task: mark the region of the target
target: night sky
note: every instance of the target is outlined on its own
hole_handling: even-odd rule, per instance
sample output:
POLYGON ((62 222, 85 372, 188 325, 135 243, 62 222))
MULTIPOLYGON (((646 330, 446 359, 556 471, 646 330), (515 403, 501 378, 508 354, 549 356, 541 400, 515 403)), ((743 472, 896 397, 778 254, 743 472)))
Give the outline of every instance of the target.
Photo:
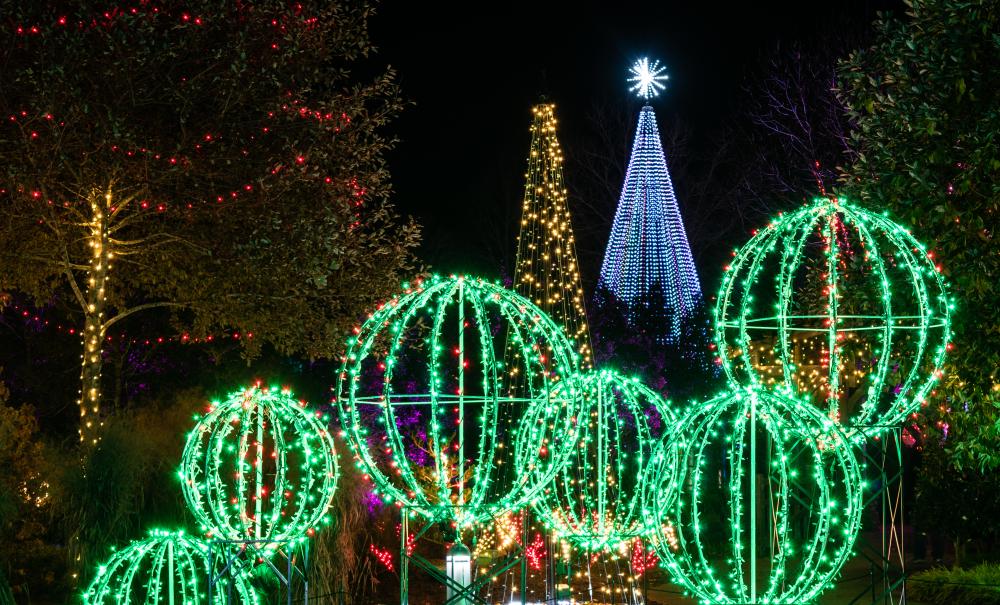
MULTIPOLYGON (((780 45, 838 35, 838 28, 867 28, 880 10, 899 10, 899 2, 873 0, 825 4, 809 2, 723 3, 674 1, 595 3, 498 2, 490 9, 486 3, 437 3, 390 1, 380 5, 372 22, 371 36, 379 51, 374 60, 397 69, 404 96, 414 103, 390 128, 401 140, 389 157, 398 209, 419 219, 425 229, 421 257, 439 272, 475 272, 493 277, 501 276, 501 265, 512 263, 529 141, 530 107, 543 94, 557 105, 561 143, 567 156, 567 179, 574 173, 572 141, 597 100, 618 99, 640 105, 623 97, 628 66, 641 55, 660 60, 670 76, 667 91, 653 102, 659 116, 675 115, 690 126, 694 149, 738 109, 742 88, 762 63, 762 59, 780 45)), ((585 283, 593 284, 597 267, 593 258, 582 261, 585 283)), ((607 234, 599 241, 581 242, 580 246, 603 251, 607 234)), ((569 198, 574 215, 582 201, 569 198)), ((601 200, 612 213, 616 200, 601 200)))

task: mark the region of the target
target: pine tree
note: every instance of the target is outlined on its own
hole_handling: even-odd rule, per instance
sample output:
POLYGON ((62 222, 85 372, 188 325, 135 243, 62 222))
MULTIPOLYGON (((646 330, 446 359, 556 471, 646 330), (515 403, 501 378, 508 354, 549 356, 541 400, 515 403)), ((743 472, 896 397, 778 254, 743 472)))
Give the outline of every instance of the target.
MULTIPOLYGON (((648 293, 654 285, 659 284, 664 294, 666 307, 678 319, 692 313, 701 297, 700 285, 664 154, 653 108, 647 103, 640 112, 635 140, 600 275, 599 288, 606 288, 621 302, 631 304, 648 293)), ((634 88, 646 99, 655 94, 659 79, 666 79, 658 71, 650 72, 648 64, 641 62, 632 70, 637 76, 632 80, 641 83, 634 88)), ((675 321, 666 336, 669 341, 679 337, 679 323, 675 321)))
POLYGON ((521 294, 532 301, 556 320, 577 343, 582 365, 589 366, 592 362, 592 351, 574 237, 563 174, 563 155, 556 133, 555 105, 549 102, 533 106, 532 139, 530 149, 514 278, 514 288, 521 294))

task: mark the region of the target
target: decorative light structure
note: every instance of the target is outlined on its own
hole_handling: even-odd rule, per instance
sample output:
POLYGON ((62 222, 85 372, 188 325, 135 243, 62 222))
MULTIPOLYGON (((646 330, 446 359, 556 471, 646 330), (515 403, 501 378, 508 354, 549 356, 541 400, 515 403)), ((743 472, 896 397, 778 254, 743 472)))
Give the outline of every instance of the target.
POLYGON ((809 205, 775 219, 735 253, 731 264, 726 268, 715 310, 715 329, 721 364, 730 380, 738 384, 775 385, 805 394, 846 427, 872 431, 899 425, 922 404, 939 377, 951 334, 950 312, 954 305, 932 254, 904 228, 882 214, 868 211, 841 198, 817 198, 809 205))
MULTIPOLYGON (((94 580, 82 595, 85 605, 144 605, 152 603, 168 605, 196 605, 209 604, 206 582, 218 561, 210 561, 210 550, 207 543, 199 539, 187 536, 182 532, 152 530, 146 539, 133 542, 113 555, 108 561, 100 566, 94 580)), ((258 596, 242 574, 233 573, 231 588, 235 602, 245 605, 259 605, 258 596)), ((234 602, 219 591, 212 599, 210 605, 228 605, 234 602)))
POLYGON ((339 378, 337 403, 344 435, 356 455, 357 463, 385 500, 406 507, 408 515, 419 515, 432 522, 448 521, 461 529, 520 508, 553 476, 569 453, 560 440, 574 440, 574 429, 558 409, 568 403, 551 400, 551 386, 577 371, 578 355, 562 329, 529 300, 498 285, 474 277, 436 277, 405 287, 403 293, 380 306, 349 341, 339 378), (516 348, 510 367, 503 363, 506 347, 516 348))
POLYGON ((666 68, 660 66, 660 62, 657 60, 650 64, 648 58, 644 57, 636 61, 630 69, 631 77, 627 79, 632 85, 629 90, 645 100, 658 96, 660 91, 665 89, 664 82, 670 78, 664 73, 666 68))
POLYGON ((254 387, 235 392, 223 402, 212 402, 208 413, 201 417, 188 436, 179 473, 186 502, 205 533, 219 539, 256 542, 258 550, 268 551, 283 542, 302 542, 317 529, 330 523, 327 511, 332 501, 339 472, 328 416, 308 408, 305 402, 295 399, 288 389, 254 387))
POLYGON ((808 404, 766 390, 740 389, 692 406, 668 438, 663 441, 644 474, 643 489, 646 518, 651 521, 652 544, 672 578, 705 605, 812 603, 829 585, 849 557, 861 523, 864 482, 853 448, 839 425, 808 404))
POLYGON ((563 155, 556 133, 555 104, 546 103, 533 106, 532 138, 530 147, 514 277, 514 290, 530 300, 563 327, 575 342, 584 368, 591 364, 591 347, 582 286, 563 172, 563 155))
MULTIPOLYGON (((667 402, 637 379, 628 378, 608 369, 586 373, 557 384, 551 399, 557 401, 572 401, 575 405, 565 405, 549 422, 563 423, 561 417, 569 417, 576 428, 576 440, 563 442, 572 452, 567 461, 532 504, 533 509, 553 532, 555 538, 565 540, 578 548, 589 551, 615 551, 644 535, 645 525, 639 485, 640 476, 660 437, 674 429, 674 415, 667 402)), ((535 408, 535 414, 547 413, 544 408, 535 408)))
MULTIPOLYGON (((663 290, 666 305, 678 317, 690 314, 701 296, 700 285, 664 154, 653 108, 646 104, 641 110, 631 155, 601 270, 599 285, 609 290, 620 302, 633 303, 657 285, 663 290)), ((637 84, 632 88, 644 99, 654 96, 662 85, 658 62, 651 69, 646 60, 642 60, 632 68, 637 84)), ((676 321, 667 339, 674 340, 679 336, 679 325, 676 321)))

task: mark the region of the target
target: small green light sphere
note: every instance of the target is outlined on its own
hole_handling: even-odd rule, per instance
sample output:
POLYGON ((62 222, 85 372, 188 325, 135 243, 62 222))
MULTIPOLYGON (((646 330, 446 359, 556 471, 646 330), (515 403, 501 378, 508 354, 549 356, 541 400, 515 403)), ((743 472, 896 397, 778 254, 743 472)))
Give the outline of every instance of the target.
POLYGON ((872 434, 898 426, 911 414, 917 411, 941 376, 941 367, 951 338, 950 315, 953 304, 933 255, 905 228, 887 218, 841 199, 817 198, 813 203, 789 214, 780 215, 737 251, 726 269, 715 309, 715 328, 720 360, 729 379, 737 384, 790 389, 807 396, 853 432, 872 434))
MULTIPOLYGON (((133 542, 117 552, 105 563, 100 566, 94 579, 82 595, 85 605, 129 605, 166 604, 209 605, 207 586, 209 576, 219 572, 220 556, 211 561, 209 545, 204 541, 175 531, 153 530, 146 539, 133 542)), ((218 589, 214 591, 211 605, 228 605, 233 602, 245 605, 258 605, 259 597, 242 574, 230 573, 229 577, 233 600, 228 599, 225 590, 218 589)))
POLYGON ((628 378, 610 370, 599 370, 576 376, 556 385, 551 400, 560 404, 552 407, 537 406, 527 418, 530 425, 542 418, 553 426, 563 426, 567 417, 572 431, 562 444, 570 450, 567 462, 532 502, 532 508, 558 538, 586 551, 614 551, 642 536, 645 527, 639 485, 641 474, 661 436, 674 430, 675 417, 667 403, 656 393, 634 378, 628 378))
POLYGON ((406 508, 406 513, 434 521, 450 522, 460 528, 488 521, 507 511, 518 510, 552 477, 567 453, 556 441, 569 437, 568 427, 554 425, 539 415, 527 423, 532 406, 548 408, 559 404, 551 400, 551 386, 577 371, 577 349, 561 328, 529 300, 494 283, 473 277, 433 277, 418 283, 379 307, 350 339, 339 379, 337 402, 344 435, 356 455, 357 462, 384 500, 406 508), (524 447, 515 448, 520 432, 524 447))
POLYGON ((179 476, 187 505, 205 533, 214 538, 257 541, 257 549, 267 550, 278 546, 278 542, 305 540, 318 529, 331 523, 327 511, 333 499, 339 471, 333 440, 326 418, 284 389, 253 386, 234 393, 221 403, 215 401, 189 434, 184 451, 179 476))
POLYGON ((864 483, 853 446, 842 428, 811 405, 774 393, 753 389, 737 390, 692 406, 656 451, 643 476, 643 500, 650 541, 673 580, 706 605, 812 603, 830 585, 848 559, 861 525, 864 483))

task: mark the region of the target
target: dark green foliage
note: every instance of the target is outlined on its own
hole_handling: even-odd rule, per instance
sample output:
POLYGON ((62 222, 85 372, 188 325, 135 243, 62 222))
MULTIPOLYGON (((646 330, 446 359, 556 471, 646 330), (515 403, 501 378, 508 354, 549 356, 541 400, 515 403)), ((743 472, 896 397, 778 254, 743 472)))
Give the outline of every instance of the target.
POLYGON ((910 578, 907 585, 908 597, 914 601, 931 605, 1000 605, 1000 564, 984 564, 971 569, 951 569, 937 568, 918 573, 910 578))
POLYGON ((854 53, 839 66, 840 93, 855 127, 851 138, 855 160, 844 173, 844 188, 870 205, 890 209, 893 215, 929 242, 953 288, 959 305, 954 317, 955 337, 943 384, 934 402, 942 405, 927 411, 932 423, 939 420, 949 426, 946 448, 956 467, 977 467, 982 471, 1000 467, 1000 305, 996 305, 996 287, 1000 277, 1000 259, 996 238, 1000 223, 1000 73, 1000 4, 987 0, 911 0, 906 21, 888 18, 878 21, 875 45, 854 53))
MULTIPOLYGON (((227 330, 254 335, 240 340, 251 357, 267 342, 281 353, 333 358, 349 325, 408 274, 418 236, 417 226, 400 222, 387 200, 391 189, 383 155, 394 141, 381 131, 403 106, 390 70, 361 80, 349 71, 371 50, 366 25, 373 10, 364 3, 259 1, 234 3, 220 0, 174 1, 117 8, 85 0, 31 3, 0 0, 4 24, 0 39, 0 289, 21 291, 38 303, 56 301, 101 335, 120 330, 122 319, 153 308, 170 309, 173 330, 199 335, 227 330), (93 243, 102 237, 111 260, 95 264, 93 243)), ((85 371, 100 377, 100 354, 85 371)))
POLYGON ((590 310, 590 324, 597 367, 617 370, 627 376, 637 376, 648 386, 672 399, 675 405, 682 405, 692 399, 707 397, 718 392, 725 385, 718 379, 719 371, 714 362, 710 316, 711 312, 703 302, 688 317, 677 317, 665 307, 663 293, 659 288, 655 288, 629 306, 619 301, 607 290, 599 292, 590 310), (666 336, 677 322, 680 334, 676 341, 668 342, 666 336))
POLYGON ((75 450, 65 452, 60 471, 53 473, 53 499, 54 514, 68 539, 68 557, 88 580, 94 565, 105 558, 112 547, 125 544, 153 528, 173 529, 189 526, 176 474, 186 433, 193 425, 192 416, 204 406, 207 398, 195 389, 179 393, 162 403, 154 403, 133 412, 121 413, 109 418, 105 436, 96 447, 88 451, 82 465, 73 459, 80 454, 75 450))
POLYGON ((987 0, 911 0, 906 19, 882 18, 876 25, 875 45, 852 54, 839 66, 839 94, 855 127, 851 139, 855 161, 844 171, 844 189, 873 207, 885 209, 929 243, 951 285, 959 307, 953 315, 954 338, 943 381, 918 421, 923 459, 917 482, 917 514, 921 529, 944 534, 954 545, 958 562, 969 544, 988 549, 997 538, 995 524, 1000 462, 1000 310, 995 297, 1000 275, 997 232, 1000 227, 1000 33, 1000 4, 987 0))

